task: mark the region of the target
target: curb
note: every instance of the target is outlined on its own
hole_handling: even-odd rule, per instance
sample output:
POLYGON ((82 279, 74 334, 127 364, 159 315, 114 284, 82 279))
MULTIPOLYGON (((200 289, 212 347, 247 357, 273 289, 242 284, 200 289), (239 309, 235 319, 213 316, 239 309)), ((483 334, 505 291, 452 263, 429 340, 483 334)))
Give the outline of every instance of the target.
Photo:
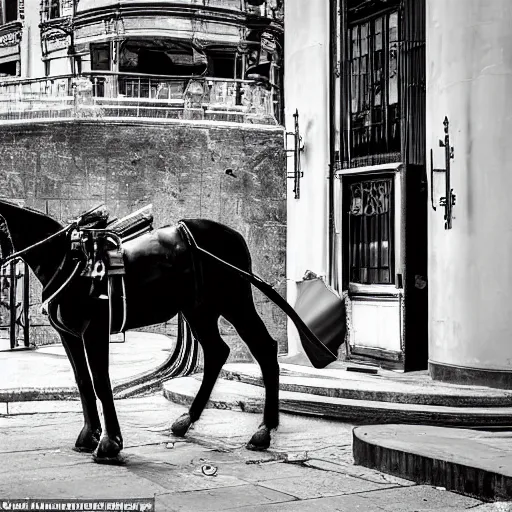
MULTIPOLYGON (((388 434, 389 442, 372 436, 372 429, 383 429, 383 425, 376 425, 372 427, 354 427, 353 432, 353 452, 355 464, 359 465, 398 477, 414 481, 418 484, 425 484, 443 488, 469 496, 487 500, 506 500, 512 498, 512 473, 508 475, 482 467, 475 467, 480 461, 475 456, 474 465, 455 461, 455 456, 439 457, 425 453, 420 453, 420 448, 415 447, 408 451, 393 447, 392 436, 388 434)), ((505 463, 504 469, 503 473, 506 473, 507 466, 505 463)))

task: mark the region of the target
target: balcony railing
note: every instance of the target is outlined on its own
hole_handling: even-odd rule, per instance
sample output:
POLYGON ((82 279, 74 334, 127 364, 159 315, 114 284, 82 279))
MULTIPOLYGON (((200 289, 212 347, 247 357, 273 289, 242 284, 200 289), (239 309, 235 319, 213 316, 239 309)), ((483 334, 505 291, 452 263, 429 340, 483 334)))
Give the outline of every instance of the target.
POLYGON ((78 77, 69 75, 27 80, 11 80, 0 82, 0 122, 7 120, 74 118, 151 118, 225 121, 254 124, 279 124, 281 120, 281 103, 279 91, 276 87, 245 80, 223 79, 204 77, 145 75, 126 73, 85 73, 78 77))

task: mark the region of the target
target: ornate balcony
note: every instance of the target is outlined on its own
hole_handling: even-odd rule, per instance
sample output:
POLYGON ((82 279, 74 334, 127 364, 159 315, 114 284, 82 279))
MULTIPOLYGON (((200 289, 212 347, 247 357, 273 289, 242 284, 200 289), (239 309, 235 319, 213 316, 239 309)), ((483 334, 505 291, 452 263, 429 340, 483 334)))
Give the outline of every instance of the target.
POLYGON ((92 72, 76 77, 70 75, 46 78, 0 82, 0 121, 64 119, 85 118, 132 118, 219 121, 254 124, 276 125, 280 123, 281 105, 279 91, 275 86, 264 85, 248 80, 222 79, 208 77, 143 75, 131 73, 98 73, 92 72))

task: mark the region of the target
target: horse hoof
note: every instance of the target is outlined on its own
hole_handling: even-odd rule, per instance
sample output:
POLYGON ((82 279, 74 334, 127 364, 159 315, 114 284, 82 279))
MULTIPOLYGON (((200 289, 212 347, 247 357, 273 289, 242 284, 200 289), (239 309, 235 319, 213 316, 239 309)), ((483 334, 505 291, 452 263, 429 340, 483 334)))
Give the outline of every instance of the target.
POLYGON ((94 453, 93 456, 93 461, 99 464, 112 465, 117 465, 117 466, 126 464, 126 461, 122 455, 120 454, 114 457, 97 457, 94 453))
POLYGON ((123 444, 121 438, 117 436, 115 438, 111 438, 104 436, 100 441, 96 449, 93 453, 93 458, 95 462, 102 463, 119 464, 121 460, 119 454, 122 448, 123 444))
POLYGON ((175 420, 171 427, 171 430, 174 435, 180 437, 184 437, 188 431, 192 424, 192 421, 188 413, 184 413, 184 414, 180 416, 177 420, 175 420))
POLYGON ((269 448, 271 439, 270 429, 264 426, 259 428, 257 432, 252 436, 251 440, 247 443, 246 448, 253 451, 263 451, 269 448))
POLYGON ((97 448, 100 441, 101 435, 101 428, 94 430, 90 430, 88 427, 84 426, 76 441, 75 445, 73 449, 74 451, 82 453, 92 453, 97 448))

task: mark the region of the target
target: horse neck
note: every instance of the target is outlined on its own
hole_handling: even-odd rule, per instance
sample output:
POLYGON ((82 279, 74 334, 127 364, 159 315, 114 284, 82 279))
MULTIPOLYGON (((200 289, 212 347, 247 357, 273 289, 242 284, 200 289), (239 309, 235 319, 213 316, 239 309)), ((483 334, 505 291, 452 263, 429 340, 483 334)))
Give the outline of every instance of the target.
MULTIPOLYGON (((21 251, 43 240, 62 229, 62 225, 50 217, 46 215, 0 201, 0 215, 3 216, 8 226, 15 252, 21 251)), ((27 252, 23 257, 38 279, 44 286, 54 275, 66 251, 66 238, 64 234, 54 238, 27 252)))
POLYGON ((58 268, 65 254, 66 249, 66 236, 63 234, 55 238, 23 255, 24 260, 32 270, 44 287, 54 275, 58 268))

